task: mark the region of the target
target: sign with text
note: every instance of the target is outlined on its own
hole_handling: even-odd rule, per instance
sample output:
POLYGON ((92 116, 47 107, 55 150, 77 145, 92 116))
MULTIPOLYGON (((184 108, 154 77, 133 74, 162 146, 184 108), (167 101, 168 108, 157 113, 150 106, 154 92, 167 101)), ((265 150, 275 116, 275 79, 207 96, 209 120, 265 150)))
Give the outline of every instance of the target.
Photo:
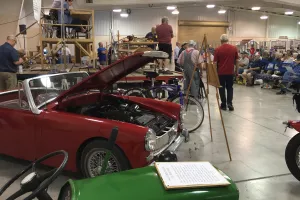
POLYGON ((207 187, 226 186, 231 184, 228 181, 217 169, 213 167, 211 163, 207 162, 156 162, 155 166, 164 185, 166 189, 194 188, 201 187, 207 187))
POLYGON ((39 23, 40 19, 41 11, 41 7, 42 3, 41 0, 33 0, 33 8, 35 21, 36 19, 39 23))

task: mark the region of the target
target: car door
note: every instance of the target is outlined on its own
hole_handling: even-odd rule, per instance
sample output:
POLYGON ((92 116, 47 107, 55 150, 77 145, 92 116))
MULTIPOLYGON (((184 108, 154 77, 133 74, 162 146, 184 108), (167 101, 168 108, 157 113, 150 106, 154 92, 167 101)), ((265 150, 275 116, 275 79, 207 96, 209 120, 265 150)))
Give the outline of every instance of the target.
MULTIPOLYGON (((32 160, 35 158, 35 154, 36 144, 35 145, 36 128, 37 122, 36 124, 37 114, 32 113, 30 109, 26 109, 16 106, 12 107, 11 104, 3 105, 0 104, 0 153, 4 154, 18 158, 28 160, 32 160)), ((17 99, 10 101, 19 101, 17 99)))

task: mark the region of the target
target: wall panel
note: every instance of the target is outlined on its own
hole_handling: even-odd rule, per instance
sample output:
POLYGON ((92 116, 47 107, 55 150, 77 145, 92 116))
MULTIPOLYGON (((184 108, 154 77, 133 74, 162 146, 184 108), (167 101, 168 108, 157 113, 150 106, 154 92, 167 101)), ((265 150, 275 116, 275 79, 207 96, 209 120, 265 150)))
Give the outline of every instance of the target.
POLYGON ((128 18, 121 18, 119 14, 114 14, 114 30, 119 30, 121 35, 129 35, 133 34, 137 36, 144 36, 149 32, 151 31, 151 27, 161 24, 161 18, 165 16, 169 17, 169 24, 172 25, 174 33, 176 34, 177 18, 177 16, 172 14, 165 9, 143 9, 139 10, 132 10, 132 13, 130 14, 128 18))
POLYGON ((110 35, 111 21, 111 12, 107 11, 95 11, 95 35, 98 36, 106 36, 110 35))
POLYGON ((180 9, 179 20, 190 20, 209 21, 228 21, 227 17, 227 13, 222 15, 215 13, 218 11, 215 9, 209 9, 202 7, 188 7, 186 8, 182 8, 180 9))
POLYGON ((277 38, 280 36, 288 36, 289 39, 293 39, 297 38, 297 19, 289 17, 279 16, 277 16, 273 15, 269 17, 269 38, 277 38))
POLYGON ((235 11, 237 12, 234 12, 233 31, 233 35, 236 37, 247 38, 253 39, 251 38, 262 38, 266 37, 266 20, 261 20, 259 15, 257 13, 247 12, 235 11))

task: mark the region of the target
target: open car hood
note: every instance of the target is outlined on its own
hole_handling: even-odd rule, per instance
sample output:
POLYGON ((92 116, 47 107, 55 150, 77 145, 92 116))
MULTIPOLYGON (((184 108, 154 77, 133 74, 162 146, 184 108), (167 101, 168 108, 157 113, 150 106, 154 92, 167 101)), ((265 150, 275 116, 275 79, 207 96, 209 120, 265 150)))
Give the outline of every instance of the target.
POLYGON ((68 90, 62 93, 56 100, 60 102, 65 98, 69 96, 93 89, 97 89, 102 90, 113 84, 127 75, 135 71, 139 68, 144 66, 149 63, 154 61, 154 59, 159 58, 168 58, 168 54, 164 52, 158 51, 145 51, 147 52, 142 52, 129 56, 117 61, 109 66, 90 76, 85 79, 79 83, 75 85, 68 90))

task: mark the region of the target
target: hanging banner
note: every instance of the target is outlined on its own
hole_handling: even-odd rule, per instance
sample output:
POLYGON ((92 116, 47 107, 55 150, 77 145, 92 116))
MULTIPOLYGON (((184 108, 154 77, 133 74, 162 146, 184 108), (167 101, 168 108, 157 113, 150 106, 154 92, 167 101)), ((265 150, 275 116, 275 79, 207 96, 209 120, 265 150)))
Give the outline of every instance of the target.
POLYGON ((39 23, 40 19, 41 11, 41 7, 42 3, 41 0, 33 0, 33 8, 35 21, 36 19, 39 23))

